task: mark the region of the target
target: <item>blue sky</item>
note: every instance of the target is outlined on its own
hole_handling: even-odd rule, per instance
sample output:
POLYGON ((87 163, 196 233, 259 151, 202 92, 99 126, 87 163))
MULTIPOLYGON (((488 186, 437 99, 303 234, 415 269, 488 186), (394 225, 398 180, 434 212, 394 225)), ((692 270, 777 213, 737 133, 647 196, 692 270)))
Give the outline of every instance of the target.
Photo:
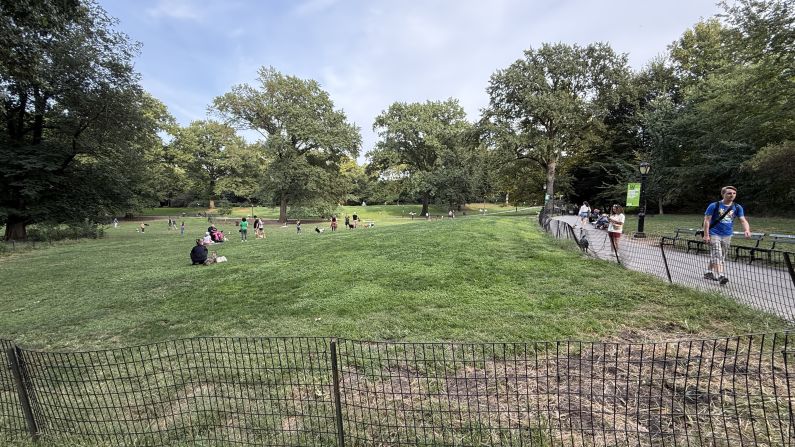
POLYGON ((143 44, 142 52, 135 62, 145 88, 164 103, 182 125, 207 117, 206 111, 213 98, 226 92, 237 83, 255 84, 258 68, 271 65, 282 73, 317 80, 340 109, 362 129, 364 155, 377 140, 372 130, 373 119, 393 102, 458 99, 472 121, 488 103, 486 89, 490 75, 521 57, 523 50, 549 42, 586 44, 598 41, 609 43, 617 52, 628 54, 631 67, 639 70, 700 19, 709 17, 720 11, 713 1, 693 0, 646 1, 642 0, 563 1, 517 0, 431 0, 421 1, 309 0, 305 1, 205 0, 97 0, 100 5, 120 22, 117 28, 143 44))

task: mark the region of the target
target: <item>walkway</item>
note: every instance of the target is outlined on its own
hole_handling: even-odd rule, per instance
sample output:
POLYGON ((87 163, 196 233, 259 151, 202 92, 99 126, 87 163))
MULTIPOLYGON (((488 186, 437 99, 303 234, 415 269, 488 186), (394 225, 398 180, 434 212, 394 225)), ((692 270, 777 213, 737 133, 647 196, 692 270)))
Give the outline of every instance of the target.
MULTIPOLYGON (((789 321, 795 321, 795 284, 783 262, 769 262, 765 259, 757 259, 751 264, 746 257, 726 262, 726 273, 731 282, 722 286, 718 282, 704 279, 703 274, 708 263, 708 253, 695 251, 687 252, 686 241, 681 241, 675 246, 671 245, 661 246, 659 236, 651 236, 645 239, 637 239, 625 235, 621 238, 617 257, 612 247, 606 231, 594 229, 589 223, 586 228, 574 227, 574 235, 579 239, 584 234, 589 242, 588 251, 590 255, 601 259, 620 262, 626 268, 651 274, 668 280, 663 254, 667 259, 671 282, 709 292, 717 292, 758 309, 775 314, 789 321)), ((578 216, 560 216, 552 219, 574 226, 579 224, 578 216)))

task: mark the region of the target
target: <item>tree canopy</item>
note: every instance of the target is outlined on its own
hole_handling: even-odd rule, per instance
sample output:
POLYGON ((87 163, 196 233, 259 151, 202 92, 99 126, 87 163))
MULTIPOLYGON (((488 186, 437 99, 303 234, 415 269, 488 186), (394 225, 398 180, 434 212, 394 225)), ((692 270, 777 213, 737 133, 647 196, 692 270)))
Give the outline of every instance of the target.
POLYGON ((113 28, 114 21, 97 5, 75 1, 45 0, 38 2, 1 0, 0 5, 0 89, 3 131, 0 136, 0 224, 6 224, 5 239, 26 239, 26 225, 52 219, 63 221, 84 219, 97 220, 107 215, 134 207, 145 177, 144 152, 157 138, 160 122, 147 112, 157 101, 145 95, 139 85, 139 78, 133 69, 132 59, 139 47, 113 28))
POLYGON ((317 82, 282 74, 273 68, 262 68, 259 72, 259 88, 244 84, 233 87, 231 91, 215 99, 213 105, 216 112, 229 123, 240 129, 257 131, 264 138, 261 147, 270 161, 263 177, 263 190, 268 192, 280 205, 279 221, 286 222, 288 204, 298 204, 316 201, 335 202, 343 199, 345 194, 340 174, 341 163, 348 157, 353 158, 358 156, 361 140, 359 129, 348 121, 343 111, 334 109, 334 105, 327 92, 323 91, 317 82))
POLYGON ((394 103, 376 118, 373 127, 377 131, 380 138, 375 147, 369 154, 373 165, 382 172, 395 171, 405 174, 410 189, 421 198, 423 216, 427 213, 430 200, 436 194, 440 194, 447 203, 451 205, 462 203, 469 188, 467 172, 466 153, 467 148, 465 138, 471 126, 466 120, 465 112, 455 99, 449 99, 445 101, 428 101, 424 103, 394 103))
POLYGON ((538 50, 525 50, 524 57, 492 75, 487 91, 491 101, 484 113, 484 122, 492 144, 509 159, 517 161, 530 160, 546 172, 547 194, 555 195, 555 173, 562 157, 571 157, 595 144, 600 126, 610 106, 618 101, 620 88, 628 81, 630 75, 625 55, 618 55, 606 44, 591 44, 585 47, 562 44, 543 44, 538 50))
POLYGON ((688 211, 702 208, 725 183, 739 186, 744 204, 753 203, 753 211, 789 212, 795 204, 795 188, 790 170, 795 134, 795 0, 741 0, 721 4, 722 13, 694 24, 669 46, 668 51, 635 73, 628 68, 626 55, 617 54, 606 44, 547 43, 527 50, 512 64, 493 73, 486 88, 490 102, 474 125, 456 99, 392 104, 373 120, 378 139, 363 167, 357 160, 362 142, 360 131, 315 80, 286 75, 269 66, 259 69, 257 83, 237 85, 212 102, 211 118, 180 127, 165 105, 142 89, 132 63, 142 47, 115 29, 116 21, 92 0, 0 1, 0 157, 0 224, 5 226, 4 239, 24 239, 30 223, 97 221, 157 203, 209 202, 211 207, 218 198, 279 205, 279 220, 286 221, 289 211, 328 210, 340 203, 419 201, 425 214, 431 201, 455 208, 469 201, 500 198, 513 203, 536 202, 544 193, 573 200, 618 201, 624 198, 627 182, 638 180, 637 162, 650 161, 652 169, 646 192, 652 208, 688 211), (259 142, 247 143, 238 130, 260 135, 259 142))

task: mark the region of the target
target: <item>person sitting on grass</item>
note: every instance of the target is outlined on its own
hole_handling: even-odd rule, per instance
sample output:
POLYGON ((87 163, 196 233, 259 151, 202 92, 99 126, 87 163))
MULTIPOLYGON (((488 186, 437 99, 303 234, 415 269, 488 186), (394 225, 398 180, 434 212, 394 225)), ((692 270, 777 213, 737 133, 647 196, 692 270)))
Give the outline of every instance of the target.
POLYGON ((190 253, 190 257, 193 265, 199 264, 204 265, 207 260, 208 256, 208 251, 202 239, 196 239, 196 244, 193 248, 190 253))

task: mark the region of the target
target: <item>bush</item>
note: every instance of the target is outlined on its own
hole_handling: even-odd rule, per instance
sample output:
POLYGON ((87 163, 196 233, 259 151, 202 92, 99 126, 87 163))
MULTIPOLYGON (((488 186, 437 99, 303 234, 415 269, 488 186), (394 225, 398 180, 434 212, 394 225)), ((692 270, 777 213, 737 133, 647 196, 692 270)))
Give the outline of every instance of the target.
POLYGON ((30 226, 27 231, 28 241, 51 242, 69 239, 81 239, 85 238, 96 239, 100 238, 104 236, 104 227, 95 222, 83 221, 83 222, 63 224, 53 223, 41 223, 30 226))
POLYGON ((329 217, 334 214, 340 215, 342 213, 338 211, 338 206, 335 204, 307 204, 309 205, 293 206, 289 206, 288 215, 291 218, 301 219, 316 218, 324 218, 329 217))

